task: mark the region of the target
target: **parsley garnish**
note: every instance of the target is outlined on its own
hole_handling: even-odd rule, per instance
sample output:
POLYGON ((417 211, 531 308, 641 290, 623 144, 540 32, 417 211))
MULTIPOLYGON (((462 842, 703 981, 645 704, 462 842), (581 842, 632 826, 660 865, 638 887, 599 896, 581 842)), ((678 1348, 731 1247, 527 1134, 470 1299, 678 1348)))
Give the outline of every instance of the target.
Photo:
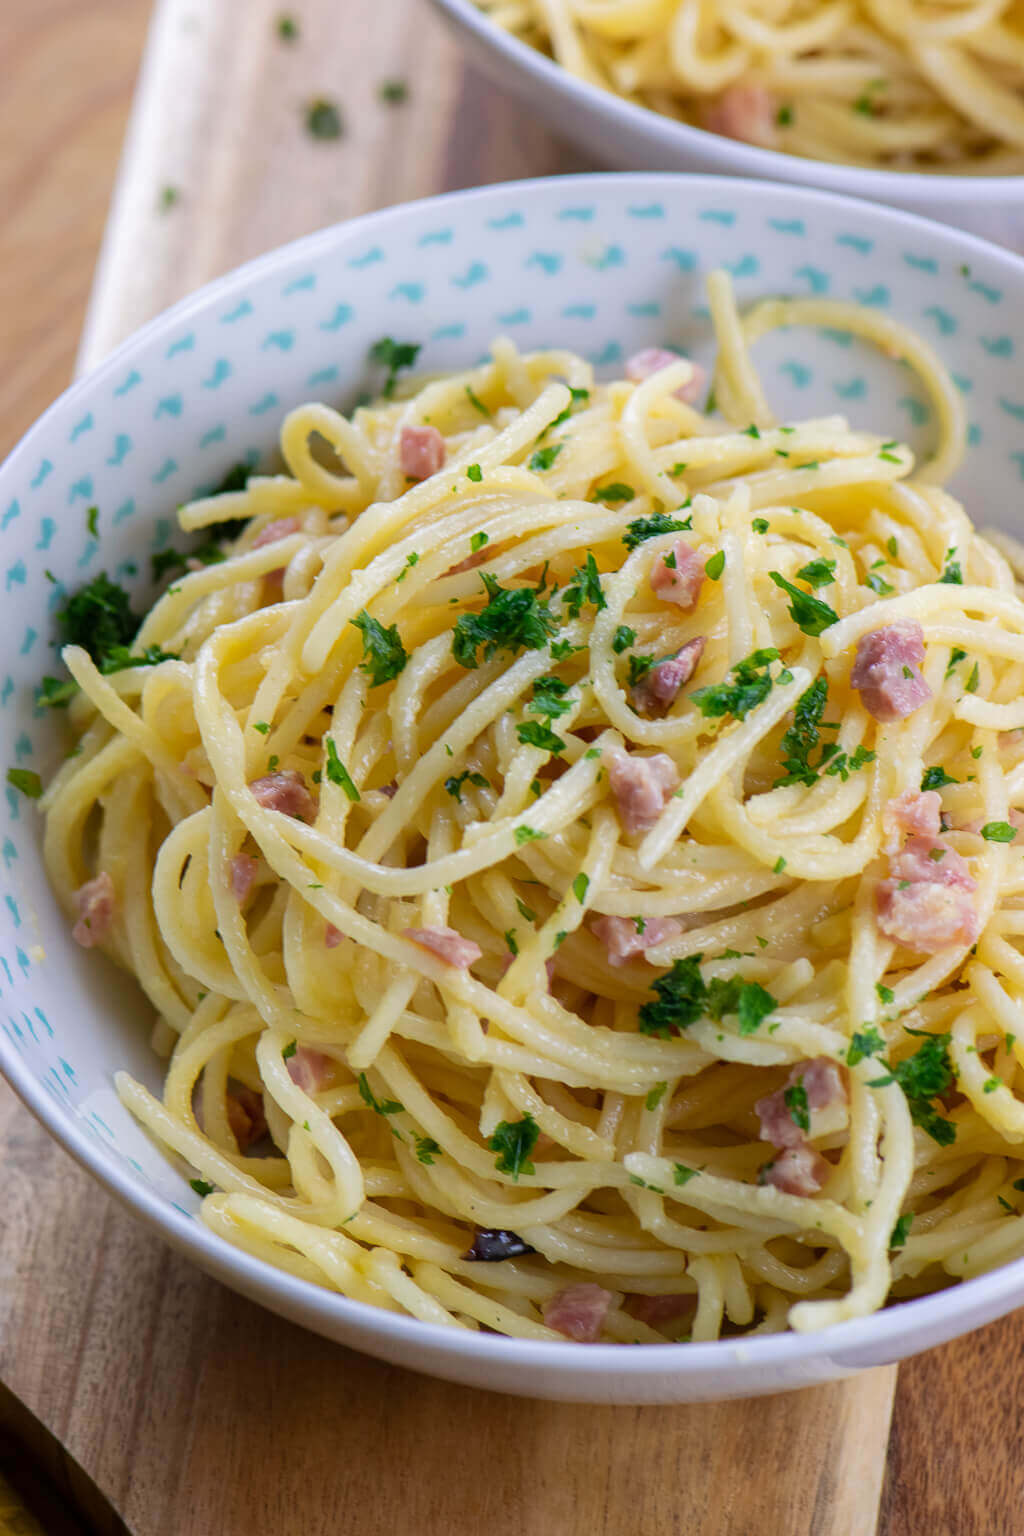
POLYGON ((498 1171, 510 1175, 517 1182, 521 1173, 532 1175, 535 1171, 534 1163, 529 1159, 539 1137, 539 1127, 531 1114, 526 1113, 521 1121, 511 1123, 506 1121, 500 1122, 487 1144, 497 1155, 495 1166, 498 1171))
POLYGON ((466 782, 480 788, 489 787, 489 781, 482 773, 467 770, 460 774, 447 778, 444 782, 444 788, 448 794, 461 804, 461 786, 466 782))
POLYGON ((667 1081, 659 1081, 647 1094, 645 1100, 645 1106, 648 1111, 652 1111, 656 1109, 665 1095, 668 1086, 667 1081))
POLYGON ((765 1017, 778 1007, 778 1001, 757 982, 747 982, 737 975, 726 980, 714 978, 707 990, 706 1009, 712 1018, 719 1020, 726 1014, 737 1014, 740 1035, 749 1035, 756 1031, 765 1017))
POLYGON ((861 1031, 854 1032, 847 1052, 847 1064, 851 1067, 855 1066, 862 1060, 879 1053, 885 1048, 885 1039, 874 1026, 867 1026, 861 1031))
POLYGON ((1017 834, 1015 829, 1006 821, 993 821, 985 824, 981 829, 981 836, 986 840, 999 843, 1009 843, 1015 840, 1017 834))
POLYGON ((481 466, 477 463, 472 463, 467 468, 466 473, 469 480, 474 483, 481 483, 483 476, 481 466))
POLYGON ((471 553, 476 553, 482 548, 486 546, 489 541, 489 535, 485 532, 481 530, 471 535, 470 544, 471 553))
POLYGON ((636 642, 636 631, 626 625, 621 625, 616 628, 612 641, 612 649, 615 654, 621 654, 636 642))
POLYGON ((691 519, 680 520, 660 511, 644 518, 635 519, 628 523, 626 532, 621 538, 627 550, 632 551, 639 545, 649 539, 666 533, 688 531, 691 527, 691 519))
POLYGON ((945 785, 955 784, 959 781, 949 775, 942 766, 933 766, 926 769, 923 775, 921 783, 921 792, 941 789, 945 785))
POLYGON ((514 828, 514 839, 517 846, 521 846, 532 840, 540 840, 546 838, 547 834, 524 824, 520 824, 514 828))
POLYGON ((901 1248, 905 1245, 914 1217, 913 1213, 906 1213, 899 1218, 893 1228, 889 1241, 889 1250, 896 1250, 901 1248))
POLYGON ((549 470, 565 445, 557 443, 536 450, 532 455, 529 461, 528 468, 535 472, 541 472, 549 470))
POLYGON ((574 878, 572 884, 573 893, 578 903, 582 905, 584 903, 589 887, 589 878, 585 873, 581 871, 574 878))
POLYGON ((6 782, 30 799, 39 799, 44 791, 39 774, 33 771, 16 767, 12 767, 7 769, 6 782))
POLYGON ((652 669, 655 663, 655 656, 648 654, 631 653, 627 659, 628 664, 627 681, 630 688, 635 689, 652 669))
POLYGON ((781 739, 782 765, 786 771, 783 777, 775 781, 775 787, 792 783, 814 784, 821 770, 824 759, 813 767, 809 760, 810 752, 819 742, 819 728, 829 692, 827 679, 823 673, 799 698, 794 709, 794 722, 781 739))
POLYGON ((838 615, 828 604, 797 588, 778 572, 772 571, 769 575, 774 584, 789 595, 792 600, 789 609, 790 616, 801 631, 811 636, 818 636, 827 628, 838 622, 838 615))
POLYGON ((704 957, 700 954, 674 961, 670 971, 653 982, 652 988, 658 1000, 641 1005, 638 1016, 638 1028, 641 1033, 665 1038, 675 1034, 701 1018, 704 1014, 707 997, 707 990, 700 971, 700 960, 704 957))
POLYGON ((557 624, 547 604, 539 600, 533 588, 502 588, 493 574, 482 574, 482 580, 488 595, 488 604, 480 614, 464 614, 457 621, 453 635, 452 649, 455 660, 466 669, 475 669, 479 664, 478 652, 482 647, 484 661, 489 661, 500 651, 515 653, 518 649, 542 647, 557 630, 557 624))
POLYGON ((887 581, 877 571, 871 571, 865 578, 865 584, 878 595, 883 596, 891 594, 895 589, 893 585, 887 581))
POLYGON ((442 1149, 432 1137, 415 1137, 415 1144, 416 1158, 424 1165, 432 1166, 437 1157, 442 1155, 442 1149))
POLYGON ((956 1139, 956 1125, 932 1108, 931 1101, 947 1091, 954 1079, 948 1052, 951 1035, 907 1030, 912 1034, 924 1034, 923 1042, 915 1054, 893 1066, 889 1065, 886 1076, 870 1081, 869 1086, 880 1087, 896 1082, 906 1097, 912 1120, 940 1145, 950 1145, 956 1139))
POLYGON ((894 991, 879 981, 875 986, 876 993, 882 1003, 887 1006, 893 1003, 895 996, 894 991))
POLYGON ((718 581, 725 570, 726 558, 724 550, 719 550, 709 558, 704 567, 706 575, 712 580, 718 581))
POLYGON ((962 568, 959 561, 950 559, 951 555, 955 553, 955 549, 950 549, 947 553, 945 568, 937 581, 942 584, 963 584, 962 568))
POLYGON ((784 104, 778 108, 776 115, 776 125, 785 127, 791 125, 794 119, 794 111, 792 106, 788 104, 784 104))
POLYGON ((959 662, 966 659, 968 653, 964 650, 958 647, 954 647, 951 651, 949 662, 946 669, 945 678, 948 679, 959 662))
POLYGON ((730 714, 741 720, 770 694, 773 682, 768 669, 771 662, 778 659, 780 653, 772 647, 757 650, 730 670, 731 680, 694 690, 690 697, 705 718, 717 718, 730 714))
POLYGON ((385 368, 389 371, 381 393, 385 399, 392 397, 399 372, 413 365, 421 349, 421 344, 398 342, 389 337, 383 337, 371 346, 369 354, 371 361, 385 368))
POLYGON ((674 1162, 673 1169, 674 1183, 678 1186, 683 1186, 693 1178, 697 1176, 699 1170, 690 1168, 680 1163, 674 1162))
POLYGON ((364 661, 359 666, 370 678, 372 686, 378 686, 392 680, 402 672, 408 660, 396 624, 386 628, 366 611, 362 610, 357 617, 348 621, 362 633, 364 661))
POLYGON ((381 1101, 376 1098, 370 1086, 365 1072, 359 1074, 357 1081, 358 1091, 365 1104, 377 1114, 383 1116, 388 1116, 403 1112, 404 1106, 398 1101, 387 1099, 381 1101))
POLYGON ((333 738, 328 736, 326 746, 327 757, 326 764, 326 771, 329 782, 342 788, 348 799, 354 803, 360 801, 361 795, 346 768, 340 759, 333 738))
POLYGON ((592 604, 597 612, 607 607, 601 586, 600 575, 593 553, 588 551, 583 565, 574 570, 571 582, 564 591, 563 598, 567 612, 571 618, 577 618, 583 606, 588 603, 592 604))
POLYGON ((203 1198, 213 1193, 216 1186, 213 1184, 198 1178, 189 1181, 190 1186, 197 1195, 203 1198))
POLYGON ((385 79, 378 87, 378 98, 384 103, 390 105, 401 105, 407 100, 409 92, 407 83, 400 79, 385 79))
POLYGON ((825 773, 830 776, 839 776, 844 784, 847 780, 850 773, 859 770, 876 759, 876 752, 866 749, 863 745, 859 745, 851 756, 841 751, 836 753, 825 768, 825 773))
POLYGON ((282 1059, 286 1060, 296 1055, 297 1049, 297 1041, 293 1039, 289 1044, 284 1047, 282 1051, 282 1059))
POLYGON ((632 486, 619 482, 615 482, 595 489, 592 493, 592 499, 607 505, 625 503, 634 499, 635 492, 632 486))
POLYGON ((965 691, 969 693, 976 692, 980 682, 980 672, 979 665, 976 661, 965 685, 965 691))
POLYGON ((793 1122, 801 1131, 808 1132, 810 1128, 810 1117, 807 1093, 801 1076, 796 1083, 785 1088, 783 1092, 783 1100, 793 1122))
POLYGON ((326 98, 316 98, 307 104, 305 111, 305 122, 307 130, 311 137, 320 140, 337 140, 343 136, 343 121, 338 105, 326 98))
POLYGON ((516 902, 517 909, 526 921, 530 923, 534 923, 536 919, 536 913, 523 902, 521 898, 517 897, 516 902))
POLYGON ((824 557, 818 557, 801 568, 796 574, 798 578, 803 580, 816 589, 834 582, 837 561, 828 559, 824 557))
POLYGON ((490 416, 491 412, 475 392, 470 385, 465 385, 465 392, 470 402, 479 413, 485 416, 490 416))
POLYGON ((540 721, 526 721, 518 724, 516 728, 518 738, 521 743, 533 746, 557 754, 564 750, 565 741, 540 721))
POLYGON ((532 699, 526 705, 528 712, 544 715, 549 719, 556 718, 570 711, 572 707, 572 701, 567 699, 571 686, 554 675, 545 675, 535 681, 532 699))
POLYGON ((141 622, 131 609, 128 593, 101 571, 91 582, 74 593, 57 615, 62 643, 77 645, 85 649, 98 666, 115 647, 126 647, 133 639, 141 622))
POLYGON ((769 520, 762 517, 757 517, 751 521, 751 527, 754 532, 762 535, 768 532, 770 527, 769 520))
POLYGON ((280 39, 291 42, 296 40, 299 36, 299 26, 296 20, 290 15, 280 15, 276 23, 276 30, 280 39))

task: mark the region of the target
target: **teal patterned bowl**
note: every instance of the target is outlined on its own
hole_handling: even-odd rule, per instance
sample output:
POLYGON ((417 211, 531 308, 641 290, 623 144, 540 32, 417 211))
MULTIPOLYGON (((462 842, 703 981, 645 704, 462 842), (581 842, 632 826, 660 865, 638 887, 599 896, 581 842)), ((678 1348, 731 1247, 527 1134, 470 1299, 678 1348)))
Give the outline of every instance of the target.
MULTIPOLYGON (((856 299, 913 325, 942 351, 967 401, 972 447, 954 486, 977 523, 1019 527, 1024 488, 1024 261, 955 231, 838 196, 730 179, 638 175, 585 177, 495 187, 390 210, 307 238, 218 281, 150 324, 51 408, 0 468, 0 571, 9 631, 0 667, 0 721, 5 764, 48 775, 62 754, 60 721, 34 706, 34 687, 54 665, 54 613, 65 593, 105 569, 146 602, 150 557, 172 539, 175 505, 217 482, 233 462, 267 458, 284 411, 310 396, 346 407, 367 387, 367 349, 382 335, 421 342, 428 370, 467 365, 502 331, 524 347, 559 344, 581 351, 608 374, 640 346, 672 341, 707 362, 711 336, 702 283, 709 268, 723 264, 733 273, 742 303, 779 293, 856 299)), ((21 1096, 72 1155, 179 1250, 236 1289, 323 1334, 394 1362, 474 1385, 573 1401, 672 1402, 763 1393, 828 1379, 903 1356, 966 1331, 1024 1302, 1024 1260, 945 1292, 825 1332, 639 1349, 535 1343, 446 1330, 356 1304, 287 1276, 219 1243, 197 1218, 198 1197, 118 1105, 111 1078, 123 1066, 157 1089, 162 1070, 149 1050, 150 1009, 132 982, 74 944, 42 873, 37 815, 10 785, 0 807, 0 1066, 21 1096)), ((927 447, 930 413, 908 370, 840 333, 790 330, 769 336, 756 349, 769 394, 790 418, 846 411, 856 424, 927 447)))

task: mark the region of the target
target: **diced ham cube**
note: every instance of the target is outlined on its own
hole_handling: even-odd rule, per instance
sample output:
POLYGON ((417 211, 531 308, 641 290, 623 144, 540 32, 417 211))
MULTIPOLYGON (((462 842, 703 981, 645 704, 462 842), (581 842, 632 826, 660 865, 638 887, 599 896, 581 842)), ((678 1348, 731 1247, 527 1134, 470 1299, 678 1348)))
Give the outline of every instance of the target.
POLYGON ((832 1165, 810 1145, 803 1143, 797 1146, 787 1148, 771 1163, 761 1170, 760 1182, 770 1185, 787 1194, 806 1197, 818 1193, 832 1172, 832 1165))
POLYGON ((971 945, 981 932, 978 915, 969 892, 961 887, 920 880, 906 884, 901 880, 889 879, 880 883, 876 891, 877 920, 880 931, 910 949, 926 953, 935 953, 953 944, 971 945))
POLYGON ((342 932, 332 924, 328 923, 326 927, 325 936, 325 948, 332 949, 339 946, 343 940, 344 936, 342 932))
POLYGON ((660 707, 667 708, 693 676, 698 666, 706 644, 705 637, 699 636, 685 644, 675 656, 669 657, 654 666, 632 690, 633 703, 640 709, 652 711, 660 707))
POLYGON ((331 1078, 334 1063, 331 1057, 310 1047, 297 1045, 295 1050, 286 1060, 287 1070, 293 1082, 307 1093, 314 1093, 323 1088, 331 1078))
POLYGON ((867 633, 858 640, 855 660, 850 676, 851 686, 859 691, 865 708, 879 721, 886 723, 907 717, 931 697, 931 690, 918 669, 925 656, 923 630, 916 620, 899 619, 892 624, 867 633))
POLYGON ((632 756, 625 751, 609 753, 606 759, 610 783, 620 822, 627 833, 646 831, 655 824, 680 781, 676 766, 667 754, 659 753, 652 756, 632 756))
POLYGON ((615 967, 623 966, 631 957, 644 954, 647 949, 677 936, 683 931, 681 922, 674 918, 649 918, 642 921, 642 927, 638 927, 637 919, 608 914, 599 918, 591 925, 591 931, 606 948, 609 963, 615 967))
POLYGON ((239 853, 230 860, 229 879, 232 891, 240 905, 245 900, 251 889, 259 868, 259 860, 244 853, 239 853))
POLYGON ((284 770, 270 773, 251 782, 248 787, 259 805, 302 820, 312 820, 315 813, 315 803, 301 774, 296 770, 284 770))
MULTIPOLYGON (((626 377, 631 381, 640 383, 681 359, 681 355, 664 348, 651 347, 643 349, 630 357, 625 364, 626 377)), ((704 390, 707 372, 699 365, 691 362, 694 376, 672 393, 684 403, 693 404, 700 398, 704 390)))
POLYGON ((301 523, 298 517, 293 516, 274 521, 267 525, 258 533, 251 547, 254 551, 284 539, 301 530, 301 523))
POLYGON ((459 969, 468 970, 471 965, 481 958, 482 950, 474 941, 465 938, 455 930, 446 926, 437 925, 420 928, 411 927, 403 930, 404 936, 419 946, 433 953, 446 963, 459 969))
POLYGON ((436 427, 429 425, 403 427, 400 439, 400 466, 406 477, 419 481, 425 480, 436 473, 443 467, 446 457, 446 445, 443 437, 436 427))
POLYGON ((96 877, 88 881, 74 893, 79 915, 72 929, 72 937, 81 947, 90 948, 100 944, 111 930, 115 907, 115 892, 112 879, 106 871, 101 871, 96 877))
POLYGON ((705 577, 704 565, 691 546, 682 540, 675 543, 670 551, 657 556, 651 568, 650 585, 658 597, 663 601, 675 604, 685 611, 691 611, 696 605, 705 577))
POLYGON ((761 1139, 779 1148, 791 1148, 803 1145, 804 1135, 793 1119, 784 1097, 785 1090, 781 1088, 758 1100, 754 1106, 760 1122, 761 1139))
POLYGON ((702 124, 708 131, 764 148, 774 148, 777 144, 778 103, 770 91, 760 84, 732 84, 703 111, 702 124))
POLYGON ((267 1128, 262 1094, 239 1085, 227 1094, 226 1101, 227 1118, 240 1152, 244 1152, 255 1142, 259 1140, 266 1134, 267 1128))
POLYGON ((624 1310, 631 1316, 655 1328, 659 1328, 693 1310, 695 1302, 695 1295, 682 1293, 653 1295, 649 1296, 634 1293, 629 1296, 624 1305, 624 1310))
POLYGON ((907 790, 889 802, 883 809, 882 822, 885 850, 891 854, 898 849, 905 835, 937 838, 941 830, 941 796, 935 790, 923 791, 907 790))
POLYGON ((582 1283, 567 1287, 548 1299, 542 1308, 545 1324, 577 1342, 594 1342, 598 1338, 612 1299, 612 1293, 593 1283, 582 1283))
POLYGON ((896 882, 924 883, 955 887, 965 891, 975 891, 976 885, 965 859, 943 840, 929 837, 911 837, 890 861, 890 873, 896 882))

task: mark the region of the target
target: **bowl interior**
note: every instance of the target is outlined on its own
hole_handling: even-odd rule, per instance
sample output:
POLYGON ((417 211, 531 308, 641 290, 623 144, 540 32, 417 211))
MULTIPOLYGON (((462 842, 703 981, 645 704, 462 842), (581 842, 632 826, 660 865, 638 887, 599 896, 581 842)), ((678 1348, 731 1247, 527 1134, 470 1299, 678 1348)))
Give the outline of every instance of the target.
MULTIPOLYGON (((54 614, 66 593, 104 570, 131 589, 141 610, 151 593, 150 557, 175 539, 174 508, 243 457, 253 464, 271 457, 282 414, 310 396, 346 407, 376 382, 366 352, 384 334, 424 344, 419 362, 429 370, 465 365, 484 354, 492 336, 505 331, 524 349, 550 343, 579 350, 609 375, 639 346, 670 342, 709 362, 711 337, 703 284, 710 267, 728 266, 743 304, 773 294, 821 294, 859 300, 914 326, 940 349, 969 405, 972 447, 954 486, 977 523, 1015 527, 1024 476, 1024 393, 1017 360, 1024 341, 1024 262, 955 232, 850 201, 798 190, 701 177, 585 177, 494 188, 394 210, 313 236, 225 278, 154 322, 57 402, 0 469, 0 559, 9 637, 0 673, 0 718, 5 764, 50 773, 64 751, 61 714, 37 709, 33 692, 43 674, 56 671, 54 614)), ((152 1012, 135 987, 104 960, 75 946, 41 871, 39 821, 31 804, 9 785, 0 805, 0 1066, 66 1145, 177 1241, 211 1264, 211 1239, 195 1218, 199 1199, 118 1105, 111 1075, 122 1066, 158 1088, 162 1068, 147 1046, 152 1012)), ((926 449, 932 427, 928 404, 910 371, 843 333, 791 330, 763 340, 756 352, 770 396, 786 419, 845 413, 857 424, 926 449)), ((297 1296, 309 1290, 222 1250, 215 1265, 231 1282, 297 1296)), ((313 1307, 295 1301, 297 1312, 330 1332, 330 1317, 361 1317, 364 1334, 378 1325, 358 1306, 322 1293, 313 1307)), ((676 1380, 685 1364, 676 1350, 671 1397, 691 1395, 676 1380)))

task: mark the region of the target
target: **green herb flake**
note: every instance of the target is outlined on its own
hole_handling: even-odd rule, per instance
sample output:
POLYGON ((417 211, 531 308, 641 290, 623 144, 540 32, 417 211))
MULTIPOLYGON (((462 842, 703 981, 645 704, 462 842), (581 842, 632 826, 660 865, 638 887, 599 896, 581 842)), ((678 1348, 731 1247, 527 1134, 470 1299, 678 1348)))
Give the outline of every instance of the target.
POLYGON ((726 557, 724 550, 719 550, 709 558, 704 567, 705 572, 709 579, 716 581, 720 579, 725 569, 726 557))
POLYGON ((444 781, 445 791, 458 802, 461 803, 461 790, 464 783, 468 782, 476 787, 483 788, 489 787, 489 782, 483 774, 475 771, 467 770, 456 776, 451 776, 444 781))
POLYGON ((983 1093, 987 1095, 993 1093, 999 1088, 1003 1086, 1002 1080, 997 1076, 994 1075, 987 1078, 983 1084, 983 1093))
POLYGON ((979 665, 976 661, 965 686, 965 691, 969 693, 973 693, 977 691, 980 681, 980 674, 979 665))
POLYGON ((887 551, 891 559, 895 560, 899 558, 899 547, 898 542, 895 536, 891 536, 887 541, 886 546, 887 551))
POLYGON ((955 646, 951 651, 949 662, 946 669, 945 678, 948 679, 959 662, 967 658, 968 653, 964 650, 955 646))
POLYGON ((572 884, 572 889, 577 902, 582 905, 585 901, 589 887, 590 882, 589 878, 584 872, 580 872, 574 878, 572 884))
POLYGON ((645 1100, 645 1107, 649 1112, 653 1112, 661 1102, 667 1090, 668 1085, 666 1081, 659 1081, 647 1094, 645 1100))
POLYGON ((933 766, 926 769, 921 780, 921 792, 938 790, 947 785, 954 784, 958 782, 953 776, 949 775, 942 766, 933 766))
POLYGON ((305 112, 305 124, 308 134, 314 139, 324 141, 339 140, 343 134, 343 120, 337 104, 326 98, 315 98, 306 105, 305 112))
POLYGON ((818 557, 807 564, 797 571, 796 575, 816 589, 834 582, 837 560, 818 557))
POLYGON ((377 1114, 385 1117, 403 1112, 404 1106, 398 1101, 388 1099, 378 1100, 371 1089, 366 1073, 362 1072, 358 1076, 357 1085, 360 1096, 365 1104, 377 1114))
POLYGON ((488 1141, 489 1149, 498 1154, 494 1165, 498 1171, 510 1175, 517 1183, 521 1174, 531 1175, 536 1171, 530 1156, 539 1138, 539 1127, 531 1114, 526 1113, 521 1121, 515 1122, 501 1121, 488 1141))
POLYGON ((282 1051, 282 1059, 287 1060, 295 1056, 297 1049, 297 1041, 293 1039, 282 1051))
POLYGON ((908 1030, 907 1033, 923 1035, 923 1041, 917 1051, 894 1066, 889 1066, 885 1076, 870 1081, 868 1086, 879 1087, 897 1083, 906 1097, 912 1120, 940 1145, 951 1145, 956 1139, 956 1124, 933 1109, 932 1100, 944 1094, 952 1084, 954 1077, 948 1051, 951 1035, 908 1030))
POLYGON ((262 721, 252 723, 252 729, 265 736, 270 733, 271 727, 269 722, 262 721))
POLYGON ((761 535, 766 534, 769 530, 770 525, 768 519, 761 517, 757 517, 751 521, 751 527, 754 532, 761 535))
POLYGON ((354 803, 361 801, 361 795, 345 766, 340 759, 333 738, 328 737, 326 744, 327 759, 326 764, 326 771, 329 783, 341 787, 349 800, 354 803))
POLYGON ((885 1039, 874 1026, 866 1026, 863 1030, 853 1032, 846 1058, 847 1063, 851 1068, 861 1061, 879 1053, 885 1049, 885 1039))
POLYGON ((550 469, 561 452, 564 445, 560 442, 536 450, 532 455, 529 461, 528 468, 534 472, 544 472, 550 469))
POLYGON ((612 651, 618 655, 629 649, 635 642, 637 637, 635 630, 625 625, 619 625, 616 629, 612 641, 612 651))
POLYGON ((1009 843, 1015 840, 1017 833, 1015 828, 1005 821, 995 821, 984 824, 981 829, 981 836, 987 841, 999 843, 1009 843))
POLYGON ((607 607, 601 585, 599 572, 593 552, 588 551, 583 565, 574 570, 570 583, 564 590, 563 601, 569 617, 578 618, 584 605, 591 604, 597 612, 607 607))
POLYGON ((678 1162, 674 1162, 673 1169, 674 1183, 678 1186, 683 1186, 697 1176, 699 1170, 693 1169, 678 1162))
POLYGON ((393 680, 402 672, 408 661, 408 656, 404 648, 396 624, 386 628, 364 609, 350 623, 361 632, 364 659, 359 668, 370 677, 371 686, 378 686, 393 680))
POLYGON ((513 958, 518 957, 519 949, 515 934, 515 930, 505 930, 503 935, 506 945, 513 958))
POLYGON ((641 1033, 665 1038, 677 1034, 703 1016, 707 1000, 707 991, 700 969, 702 954, 675 960, 670 971, 652 982, 652 990, 656 995, 656 1001, 642 1005, 638 1014, 638 1028, 641 1033))
POLYGON ((488 595, 488 605, 478 614, 464 614, 457 621, 453 635, 452 649, 455 660, 466 669, 475 669, 479 664, 478 652, 482 650, 484 661, 490 661, 497 653, 540 648, 557 632, 557 623, 547 604, 539 599, 536 591, 530 587, 502 588, 494 576, 484 573, 481 578, 488 595))
POLYGON ((592 493, 591 500, 608 505, 615 505, 629 502, 635 498, 635 489, 626 483, 614 482, 607 485, 595 488, 592 493))
POLYGON ((889 1241, 889 1250, 897 1250, 903 1248, 906 1242, 914 1217, 913 1213, 907 1213, 900 1216, 893 1228, 889 1241))
POLYGON ((771 571, 769 575, 774 584, 790 596, 791 602, 789 609, 790 617, 801 631, 816 638, 827 628, 838 622, 838 614, 825 602, 802 591, 776 571, 771 571))
POLYGON ((527 825, 521 824, 514 828, 514 840, 517 846, 522 846, 528 842, 535 840, 542 840, 548 835, 544 832, 539 831, 527 825))
POLYGON ((883 596, 890 595, 896 588, 877 572, 871 570, 865 578, 865 584, 878 595, 883 596))
POLYGON ((413 366, 421 349, 421 344, 395 341, 392 337, 383 337, 371 346, 369 356, 372 362, 387 369, 387 376, 382 391, 383 398, 391 398, 394 392, 398 373, 413 366))
POLYGON ((383 104, 395 106, 404 104, 408 98, 409 88, 405 80, 395 78, 382 81, 378 87, 377 96, 383 104))
POLYGON ((783 873, 786 867, 787 863, 786 859, 781 855, 776 861, 773 867, 773 872, 777 874, 783 873))
POLYGON ((438 1157, 442 1155, 442 1148, 432 1137, 415 1137, 415 1153, 418 1161, 422 1164, 432 1166, 438 1157))
POLYGON ((557 755, 565 749, 565 741, 540 721, 527 721, 517 724, 516 730, 519 741, 523 744, 532 746, 557 755))
POLYGON ((216 1187, 215 1185, 199 1178, 189 1180, 190 1186, 193 1190, 200 1198, 204 1198, 213 1193, 216 1187))
POLYGON ((793 124, 794 118, 794 108, 789 104, 783 104, 778 109, 776 113, 776 124, 781 127, 787 127, 793 124))
POLYGON ((768 696, 773 685, 769 670, 770 664, 780 656, 775 648, 761 648, 730 669, 729 680, 697 689, 689 696, 705 718, 720 718, 728 714, 741 720, 768 696))
POLYGON ((691 519, 680 520, 661 511, 647 517, 635 519, 627 524, 627 531, 622 537, 622 541, 628 551, 632 551, 647 540, 667 533, 689 531, 691 527, 691 519))
POLYGON ((39 774, 33 771, 16 767, 11 767, 7 769, 6 779, 8 784, 30 799, 35 800, 39 799, 43 792, 43 786, 39 774))

